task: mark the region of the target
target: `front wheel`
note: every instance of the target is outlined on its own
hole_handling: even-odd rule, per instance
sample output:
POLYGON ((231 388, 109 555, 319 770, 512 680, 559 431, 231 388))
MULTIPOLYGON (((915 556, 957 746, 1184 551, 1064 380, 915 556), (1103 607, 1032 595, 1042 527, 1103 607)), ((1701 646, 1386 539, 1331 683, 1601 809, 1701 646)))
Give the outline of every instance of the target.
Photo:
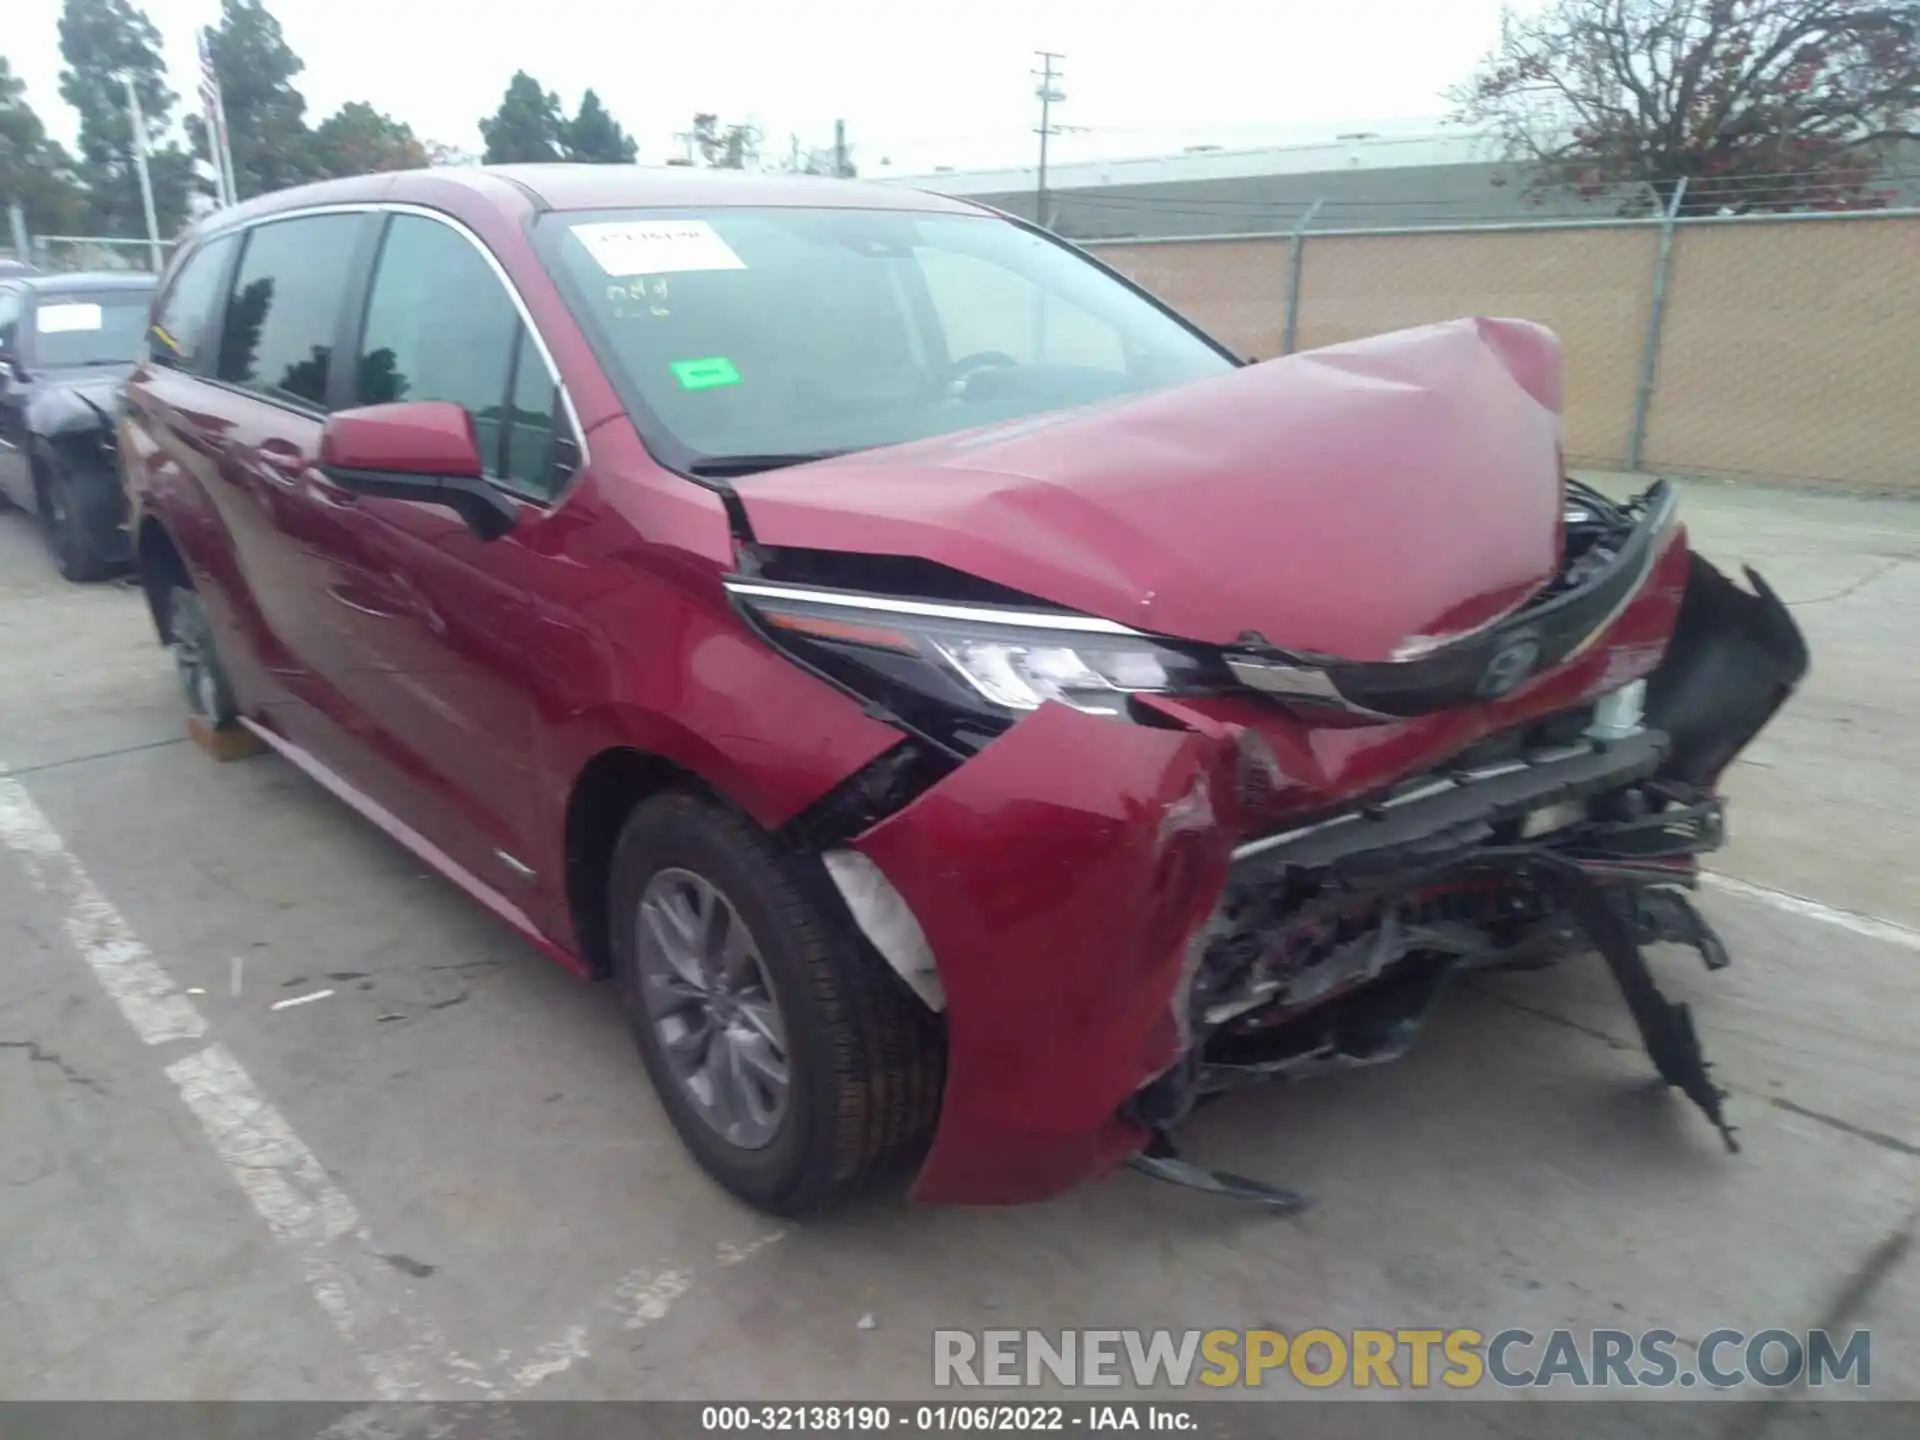
POLYGON ((176 583, 167 593, 167 634, 188 710, 215 730, 229 729, 236 723, 238 711, 232 688, 215 646, 211 625, 201 599, 193 589, 176 583))
POLYGON ((918 1000, 831 915, 803 857, 782 853, 753 822, 701 798, 676 792, 644 802, 631 816, 614 851, 609 925, 620 992, 646 1068, 679 1135, 710 1175, 744 1201, 781 1216, 811 1212, 850 1198, 920 1156, 937 1118, 944 1067, 944 1038, 918 1000))
POLYGON ((67 581, 79 583, 100 580, 110 572, 91 519, 90 510, 77 490, 72 477, 63 469, 55 467, 43 490, 43 505, 50 543, 59 572, 67 581))

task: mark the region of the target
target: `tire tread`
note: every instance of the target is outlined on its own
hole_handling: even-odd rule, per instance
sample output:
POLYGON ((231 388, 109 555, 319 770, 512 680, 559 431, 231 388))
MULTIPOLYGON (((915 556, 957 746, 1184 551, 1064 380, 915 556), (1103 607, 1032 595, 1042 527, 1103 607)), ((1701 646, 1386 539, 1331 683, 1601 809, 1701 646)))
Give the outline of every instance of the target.
POLYGON ((684 826, 702 829, 733 852, 764 886, 762 900, 791 940, 824 1024, 833 1064, 833 1131, 828 1144, 815 1149, 792 1182, 767 1205, 785 1215, 806 1214, 855 1198, 919 1158, 937 1121, 944 1080, 945 1049, 939 1024, 910 990, 841 922, 822 887, 831 885, 811 854, 784 850, 749 818, 695 794, 679 791, 653 798, 635 809, 615 850, 616 874, 654 837, 684 826))

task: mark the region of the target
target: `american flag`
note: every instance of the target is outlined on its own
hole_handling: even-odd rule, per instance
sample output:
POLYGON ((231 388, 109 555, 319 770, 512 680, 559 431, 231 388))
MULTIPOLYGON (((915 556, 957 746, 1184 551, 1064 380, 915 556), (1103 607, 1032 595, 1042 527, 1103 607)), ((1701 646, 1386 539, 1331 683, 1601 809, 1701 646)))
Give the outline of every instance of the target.
POLYGON ((199 66, 199 89, 209 133, 209 143, 215 170, 219 177, 222 203, 231 205, 236 199, 233 184, 223 103, 218 79, 213 62, 208 28, 202 27, 196 32, 199 66))
POLYGON ((211 112, 220 105, 220 88, 213 64, 207 28, 202 27, 197 33, 199 68, 199 92, 205 107, 211 112))

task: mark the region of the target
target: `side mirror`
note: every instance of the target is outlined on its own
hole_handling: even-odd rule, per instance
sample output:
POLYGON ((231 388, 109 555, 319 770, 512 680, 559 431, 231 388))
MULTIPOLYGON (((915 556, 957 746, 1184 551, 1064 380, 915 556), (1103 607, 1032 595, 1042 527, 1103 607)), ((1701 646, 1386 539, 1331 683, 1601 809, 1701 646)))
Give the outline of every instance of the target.
POLYGON ((515 526, 519 514, 511 502, 486 482, 473 419, 465 407, 446 401, 418 401, 370 406, 336 412, 326 422, 321 436, 320 469, 336 484, 354 493, 442 506, 455 511, 482 540, 497 539, 515 526))

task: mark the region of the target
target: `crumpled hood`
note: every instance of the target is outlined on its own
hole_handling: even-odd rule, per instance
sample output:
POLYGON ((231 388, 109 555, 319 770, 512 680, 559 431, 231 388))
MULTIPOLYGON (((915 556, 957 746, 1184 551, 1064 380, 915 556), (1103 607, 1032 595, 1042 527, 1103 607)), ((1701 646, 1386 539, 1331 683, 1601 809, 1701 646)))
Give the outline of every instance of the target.
POLYGON ((1290 651, 1385 661, 1505 614, 1552 577, 1560 548, 1559 348, 1551 332, 1525 321, 1470 319, 1412 329, 1276 360, 1136 398, 750 476, 735 481, 756 539, 769 545, 922 558, 1070 608, 1169 636, 1227 644, 1253 632, 1290 651))

